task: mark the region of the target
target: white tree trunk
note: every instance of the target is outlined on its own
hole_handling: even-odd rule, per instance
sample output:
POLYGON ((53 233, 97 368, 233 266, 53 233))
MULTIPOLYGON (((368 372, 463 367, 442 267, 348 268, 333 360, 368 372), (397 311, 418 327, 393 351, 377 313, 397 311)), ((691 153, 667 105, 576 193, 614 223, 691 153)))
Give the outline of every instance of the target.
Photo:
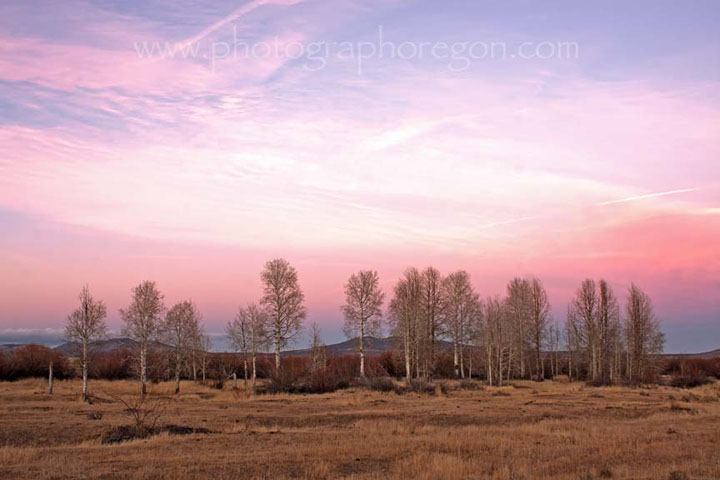
POLYGON ((82 379, 82 400, 87 402, 88 398, 88 369, 87 346, 87 340, 83 340, 82 345, 81 359, 82 379))
POLYGON ((453 344, 454 366, 454 371, 455 377, 458 377, 460 372, 459 371, 458 344, 457 339, 457 335, 454 335, 453 340, 453 344))
POLYGON ((365 360, 364 355, 364 349, 363 340, 364 334, 364 323, 361 319, 360 330, 359 348, 360 360, 360 376, 363 377, 365 376, 364 361, 365 360))
POLYGON ((142 345, 140 351, 140 392, 141 398, 144 398, 146 394, 147 364, 147 347, 144 345, 142 345))
POLYGON ((252 381, 253 393, 256 381, 256 356, 255 352, 253 352, 252 359, 252 381))
POLYGON ((52 395, 53 393, 53 383, 54 379, 53 374, 53 364, 52 359, 49 364, 48 377, 48 395, 52 395))
POLYGON ((281 363, 280 354, 280 345, 279 341, 276 341, 275 348, 275 364, 276 374, 279 374, 280 370, 281 363))
POLYGON ((180 386, 181 360, 181 355, 179 350, 176 350, 176 356, 175 361, 176 359, 175 372, 175 394, 178 394, 180 390, 180 386))

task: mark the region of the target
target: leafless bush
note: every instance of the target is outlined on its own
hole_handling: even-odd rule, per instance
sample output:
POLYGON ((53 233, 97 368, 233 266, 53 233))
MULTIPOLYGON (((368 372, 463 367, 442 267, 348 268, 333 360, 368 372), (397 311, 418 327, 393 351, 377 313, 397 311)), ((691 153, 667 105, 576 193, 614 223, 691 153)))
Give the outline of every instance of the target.
POLYGON ((461 390, 484 390, 485 386, 480 383, 476 381, 470 380, 462 380, 459 384, 458 388, 461 390))
POLYGON ((446 385, 440 382, 436 383, 427 381, 420 379, 416 379, 408 382, 406 387, 406 391, 421 394, 431 395, 446 394, 448 390, 446 385))
POLYGON ((136 396, 128 398, 124 398, 119 396, 110 396, 125 406, 125 410, 131 417, 133 421, 132 430, 123 430, 123 434, 129 433, 131 437, 124 439, 139 438, 144 438, 154 433, 158 422, 167 408, 169 400, 161 397, 151 398, 147 396, 136 396))
POLYGON ((366 377, 357 380, 356 385, 371 390, 387 393, 398 390, 398 387, 394 381, 389 377, 366 377))

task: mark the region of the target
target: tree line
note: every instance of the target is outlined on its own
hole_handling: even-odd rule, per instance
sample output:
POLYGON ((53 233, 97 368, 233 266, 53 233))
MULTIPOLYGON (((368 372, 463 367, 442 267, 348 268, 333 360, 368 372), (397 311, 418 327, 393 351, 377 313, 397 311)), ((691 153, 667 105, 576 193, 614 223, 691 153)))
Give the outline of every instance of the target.
MULTIPOLYGON (((385 296, 376 271, 363 270, 351 275, 344 286, 345 302, 340 308, 344 318, 344 332, 349 339, 357 339, 360 378, 366 376, 364 342, 367 337, 379 335, 384 324, 399 342, 405 379, 430 378, 436 375, 439 347, 444 339, 451 345, 454 376, 460 378, 483 377, 490 385, 500 385, 513 379, 542 379, 560 374, 562 360, 570 377, 604 384, 645 381, 655 373, 655 358, 663 351, 664 339, 649 296, 633 283, 628 289, 623 316, 617 297, 607 282, 588 279, 582 282, 569 306, 564 324, 553 319, 546 290, 538 278, 514 278, 508 283, 504 295, 481 299, 466 271, 461 270, 444 275, 432 266, 422 270, 412 267, 404 271, 392 290, 392 296, 384 312, 385 296)), ((257 355, 269 350, 273 352, 276 375, 281 369, 281 351, 298 339, 307 315, 296 269, 283 258, 267 261, 260 276, 264 292, 259 300, 240 307, 235 316, 226 326, 226 334, 232 348, 242 355, 245 379, 257 379, 257 355)), ((198 370, 204 372, 210 341, 204 330, 199 310, 192 300, 184 300, 167 309, 155 282, 146 281, 133 288, 130 304, 120 311, 123 323, 122 334, 138 344, 135 362, 142 397, 146 394, 148 352, 157 341, 171 348, 176 393, 184 370, 197 380, 198 370)), ((87 399, 88 352, 92 343, 106 336, 106 306, 85 287, 80 294, 78 308, 67 317, 66 338, 80 345, 79 361, 82 374, 82 397, 87 399)), ((314 326, 315 348, 320 335, 314 326)))
POLYGON ((452 345, 455 377, 468 378, 481 369, 490 385, 500 385, 512 379, 542 379, 559 373, 559 358, 567 356, 569 376, 606 384, 624 381, 634 382, 647 380, 656 373, 657 355, 663 352, 664 339, 649 296, 634 284, 629 287, 625 304, 625 315, 621 315, 618 301, 610 285, 604 279, 598 282, 588 279, 582 282, 569 306, 565 325, 551 319, 548 295, 541 281, 536 278, 515 278, 508 283, 504 296, 489 297, 483 300, 474 289, 468 273, 462 270, 443 276, 432 266, 420 271, 414 267, 406 270, 396 284, 388 310, 388 320, 392 333, 402 339, 406 378, 432 377, 438 340, 447 339, 452 345))

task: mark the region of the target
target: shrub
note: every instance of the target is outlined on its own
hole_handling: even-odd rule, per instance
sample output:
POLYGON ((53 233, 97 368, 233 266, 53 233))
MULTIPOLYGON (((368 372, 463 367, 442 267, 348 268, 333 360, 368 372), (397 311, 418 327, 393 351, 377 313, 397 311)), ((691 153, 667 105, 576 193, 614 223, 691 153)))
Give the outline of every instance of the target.
POLYGON ((671 386, 681 388, 692 388, 704 385, 710 383, 710 379, 703 375, 683 374, 685 375, 675 375, 671 377, 670 384, 671 386))
POLYGON ((386 351, 377 357, 373 357, 373 362, 377 364, 377 370, 373 373, 377 376, 382 376, 399 377, 404 371, 404 367, 399 356, 394 351, 386 351))
POLYGON ((325 366, 311 369, 307 358, 293 357, 283 360, 289 360, 282 365, 279 375, 273 375, 269 384, 255 391, 259 393, 327 393, 341 389, 347 388, 352 384, 359 367, 358 359, 348 356, 342 357, 330 357, 325 366))
POLYGON ((470 380, 463 380, 459 382, 458 388, 461 390, 484 390, 485 386, 480 383, 476 381, 470 380))
POLYGON ((448 353, 440 352, 436 357, 435 365, 433 372, 435 377, 448 378, 455 378, 454 362, 452 353, 448 353))
POLYGON ((420 379, 414 379, 407 383, 406 391, 421 394, 435 394, 437 388, 435 383, 430 382, 420 379))
POLYGON ((169 403, 168 399, 162 398, 151 398, 148 396, 138 396, 125 399, 125 398, 118 396, 111 397, 120 403, 125 407, 125 411, 131 416, 133 423, 131 427, 120 427, 107 433, 111 437, 103 439, 105 443, 111 443, 136 438, 143 438, 155 433, 157 423, 164 413, 169 403))
POLYGON ((720 378, 720 357, 706 359, 700 358, 689 358, 675 357, 668 360, 665 364, 664 374, 675 376, 700 376, 720 378))
POLYGON ((356 385, 370 390, 388 393, 393 391, 397 392, 398 387, 394 381, 389 377, 366 377, 357 380, 356 385))
POLYGON ((89 375, 93 378, 100 378, 110 380, 114 380, 125 379, 133 377, 131 361, 133 353, 126 349, 118 349, 92 356, 89 367, 89 375))
POLYGON ((70 364, 65 357, 52 349, 39 345, 31 344, 22 346, 16 348, 8 355, 3 356, 2 364, 4 365, 0 370, 4 373, 0 379, 7 380, 16 380, 31 377, 44 377, 48 375, 48 370, 51 360, 53 364, 53 374, 56 379, 62 379, 71 377, 74 372, 70 364))
POLYGON ((605 379, 601 378, 597 378, 595 379, 587 380, 586 385, 593 387, 596 387, 609 386, 613 384, 612 381, 608 378, 605 379))

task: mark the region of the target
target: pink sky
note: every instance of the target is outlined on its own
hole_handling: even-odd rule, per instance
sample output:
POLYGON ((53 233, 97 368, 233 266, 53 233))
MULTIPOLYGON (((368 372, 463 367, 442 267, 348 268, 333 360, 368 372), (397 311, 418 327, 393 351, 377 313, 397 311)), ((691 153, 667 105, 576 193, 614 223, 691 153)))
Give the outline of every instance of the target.
MULTIPOLYGON (((220 332, 239 304, 259 298, 259 273, 265 260, 283 255, 298 269, 311 321, 321 322, 329 342, 340 339, 342 285, 349 275, 362 268, 378 269, 387 293, 405 267, 435 265, 444 272, 467 268, 482 296, 501 294, 509 278, 535 274, 546 282, 557 319, 562 321, 568 300, 584 277, 607 278, 621 297, 632 280, 649 292, 667 329, 669 350, 703 350, 720 346, 720 82, 702 70, 703 37, 688 37, 698 45, 678 54, 661 49, 656 32, 638 33, 634 47, 616 53, 622 22, 576 10, 573 29, 546 19, 534 34, 526 33, 500 9, 483 15, 468 4, 438 20, 430 2, 311 2, 270 0, 237 3, 234 8, 201 3, 117 9, 92 2, 49 3, 39 12, 11 1, 0 11, 0 183, 0 335, 61 326, 84 282, 109 305, 111 327, 119 327, 118 309, 126 305, 131 287, 144 279, 157 280, 169 304, 191 296, 200 306, 210 331, 220 332), (232 36, 287 45, 372 39, 379 25, 395 41, 502 39, 509 41, 567 38, 583 46, 579 58, 486 62, 458 72, 433 59, 370 59, 360 74, 351 62, 331 55, 323 69, 311 70, 300 60, 281 57, 219 59, 211 66, 205 58, 139 58, 134 42, 197 42, 203 48, 232 36), (464 22, 475 17, 482 28, 464 22)), ((672 12, 654 13, 671 26, 672 12)))

